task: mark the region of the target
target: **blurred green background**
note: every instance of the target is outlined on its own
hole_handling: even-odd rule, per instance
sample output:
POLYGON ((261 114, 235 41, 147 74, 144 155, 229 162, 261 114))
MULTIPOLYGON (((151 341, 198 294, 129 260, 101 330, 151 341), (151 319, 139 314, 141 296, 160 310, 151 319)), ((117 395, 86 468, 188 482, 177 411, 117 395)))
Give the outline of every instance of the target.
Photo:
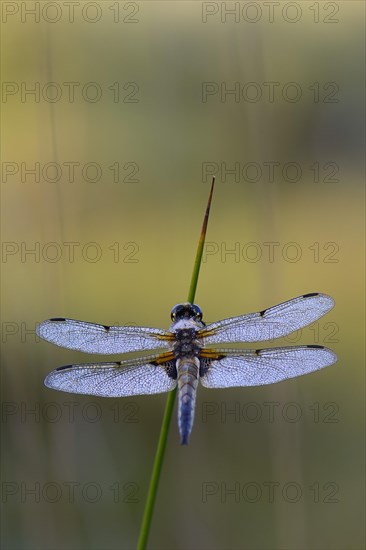
POLYGON ((304 293, 322 291, 334 297, 337 307, 313 326, 278 343, 315 343, 331 347, 340 357, 336 365, 315 374, 267 387, 220 390, 199 389, 195 423, 189 447, 181 448, 174 414, 149 542, 150 549, 359 549, 364 547, 364 173, 363 117, 364 113, 364 4, 360 1, 276 3, 271 13, 267 3, 227 3, 237 14, 227 14, 220 2, 111 2, 79 2, 72 15, 65 2, 2 2, 3 143, 2 148, 2 402, 2 531, 3 549, 129 549, 136 543, 166 397, 165 395, 112 400, 54 392, 42 386, 45 375, 58 366, 96 358, 36 341, 34 325, 48 317, 69 317, 93 322, 169 327, 171 306, 186 299, 196 247, 212 173, 216 173, 217 183, 196 299, 207 322, 262 309, 304 293), (236 88, 240 96, 223 93, 236 88))

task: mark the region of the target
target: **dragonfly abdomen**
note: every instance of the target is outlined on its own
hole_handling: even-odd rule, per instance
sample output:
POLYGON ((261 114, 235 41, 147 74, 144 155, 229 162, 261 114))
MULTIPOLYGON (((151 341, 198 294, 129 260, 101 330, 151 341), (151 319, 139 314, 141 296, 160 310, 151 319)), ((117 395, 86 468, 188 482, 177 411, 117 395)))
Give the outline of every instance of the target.
POLYGON ((189 357, 191 358, 178 359, 177 362, 178 386, 178 423, 181 441, 182 445, 188 444, 189 437, 193 426, 195 407, 196 395, 199 373, 199 360, 195 357, 189 357))

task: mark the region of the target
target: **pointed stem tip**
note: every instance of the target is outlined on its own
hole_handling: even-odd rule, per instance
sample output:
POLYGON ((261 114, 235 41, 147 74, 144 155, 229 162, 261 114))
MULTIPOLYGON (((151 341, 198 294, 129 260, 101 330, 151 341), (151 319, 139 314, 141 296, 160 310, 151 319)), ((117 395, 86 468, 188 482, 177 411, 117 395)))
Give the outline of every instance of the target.
POLYGON ((196 291, 197 284, 198 280, 204 247, 207 230, 210 211, 214 188, 215 181, 215 177, 213 177, 211 188, 209 196, 203 222, 199 240, 196 255, 188 296, 188 302, 193 303, 196 291))

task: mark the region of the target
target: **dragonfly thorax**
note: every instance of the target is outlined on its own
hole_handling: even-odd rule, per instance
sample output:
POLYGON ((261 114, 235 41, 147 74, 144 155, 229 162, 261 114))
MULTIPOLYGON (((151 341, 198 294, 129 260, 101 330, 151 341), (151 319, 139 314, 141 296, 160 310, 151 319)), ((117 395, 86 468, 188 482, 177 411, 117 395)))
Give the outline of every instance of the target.
POLYGON ((197 356, 201 350, 202 346, 197 339, 196 335, 198 331, 193 327, 186 327, 179 329, 175 330, 175 341, 173 347, 175 357, 180 358, 197 356))
POLYGON ((183 303, 175 306, 172 310, 171 316, 173 321, 173 323, 170 329, 174 334, 175 340, 173 347, 174 354, 176 358, 184 358, 197 356, 202 346, 197 338, 197 331, 203 328, 205 325, 202 321, 202 314, 201 309, 197 305, 189 303, 183 303))

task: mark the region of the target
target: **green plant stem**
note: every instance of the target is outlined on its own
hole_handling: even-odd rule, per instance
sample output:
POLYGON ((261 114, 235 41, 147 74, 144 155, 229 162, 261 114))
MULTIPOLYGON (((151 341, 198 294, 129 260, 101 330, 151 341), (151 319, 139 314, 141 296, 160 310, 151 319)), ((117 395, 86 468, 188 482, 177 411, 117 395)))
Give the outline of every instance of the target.
MULTIPOLYGON (((156 452, 145 506, 144 513, 137 545, 137 550, 145 550, 149 533, 156 496, 167 442, 167 438, 177 390, 175 388, 168 396, 165 409, 161 428, 156 452)), ((212 184, 197 249, 188 296, 188 302, 193 303, 195 295, 202 258, 209 217, 210 209, 213 193, 215 178, 213 178, 212 184)))

